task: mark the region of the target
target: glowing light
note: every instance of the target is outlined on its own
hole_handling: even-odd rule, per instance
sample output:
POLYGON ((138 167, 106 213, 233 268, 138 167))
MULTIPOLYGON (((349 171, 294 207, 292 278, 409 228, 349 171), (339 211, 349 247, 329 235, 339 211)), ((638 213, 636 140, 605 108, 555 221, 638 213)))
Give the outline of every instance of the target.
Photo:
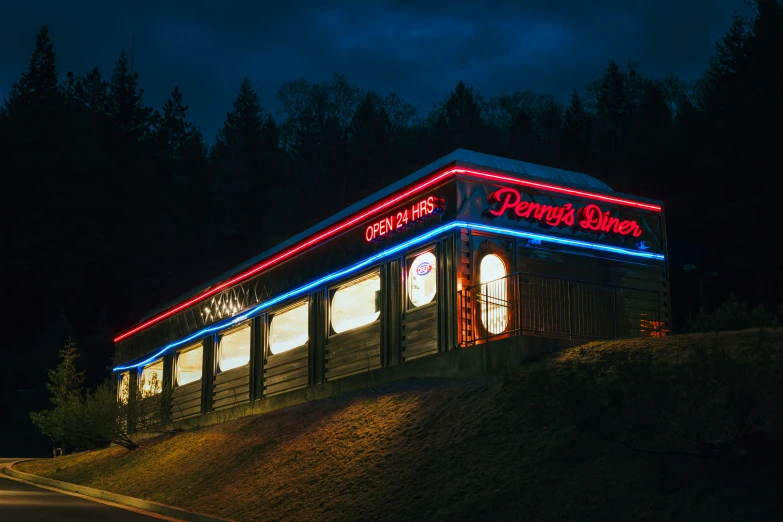
POLYGON ((288 309, 274 314, 271 320, 270 329, 269 349, 272 354, 280 354, 295 348, 303 346, 309 341, 309 302, 305 301, 297 305, 288 309))
POLYGON ((660 206, 573 189, 545 183, 540 183, 488 172, 461 168, 450 168, 433 176, 421 183, 388 198, 366 210, 362 211, 331 227, 225 281, 147 320, 115 337, 114 342, 118 342, 194 304, 289 258, 398 203, 458 174, 465 174, 477 178, 532 187, 543 190, 583 197, 632 207, 661 212, 660 206))
POLYGON ((440 227, 369 257, 360 262, 326 276, 257 305, 234 317, 202 329, 184 338, 167 345, 153 355, 138 363, 113 368, 114 372, 140 367, 181 345, 207 336, 241 322, 277 304, 287 300, 307 293, 326 284, 367 268, 379 261, 409 249, 414 246, 430 240, 438 235, 456 228, 463 228, 527 238, 537 239, 541 241, 561 244, 616 253, 649 259, 664 260, 663 255, 592 243, 584 241, 566 239, 496 227, 458 221, 440 226, 440 227))
POLYGON ((630 220, 622 220, 612 216, 609 211, 602 211, 600 207, 594 204, 590 204, 578 210, 579 221, 576 221, 575 216, 577 209, 570 203, 560 206, 556 206, 538 203, 534 201, 524 201, 522 193, 510 188, 502 188, 492 193, 488 198, 490 203, 499 203, 499 208, 489 209, 488 214, 496 216, 501 216, 508 211, 520 218, 542 222, 554 227, 574 226, 576 222, 584 230, 625 235, 630 234, 634 237, 639 237, 642 233, 642 229, 636 221, 630 220))
POLYGON ((507 283, 505 279, 507 272, 505 264, 501 258, 494 254, 488 254, 481 259, 479 273, 481 289, 478 297, 481 313, 482 323, 490 334, 499 334, 506 330, 508 323, 508 308, 507 283))

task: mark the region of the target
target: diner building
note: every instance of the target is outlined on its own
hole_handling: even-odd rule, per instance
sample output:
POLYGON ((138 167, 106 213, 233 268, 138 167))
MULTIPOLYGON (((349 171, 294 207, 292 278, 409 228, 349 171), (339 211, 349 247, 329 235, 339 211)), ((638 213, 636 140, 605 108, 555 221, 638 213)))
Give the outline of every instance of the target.
POLYGON ((406 378, 471 376, 516 366, 535 354, 591 340, 665 335, 671 329, 664 211, 661 201, 619 193, 592 176, 459 149, 145 316, 140 322, 115 337, 115 373, 121 398, 135 385, 148 397, 172 388, 171 415, 175 422, 216 422, 231 415, 246 415, 406 378))

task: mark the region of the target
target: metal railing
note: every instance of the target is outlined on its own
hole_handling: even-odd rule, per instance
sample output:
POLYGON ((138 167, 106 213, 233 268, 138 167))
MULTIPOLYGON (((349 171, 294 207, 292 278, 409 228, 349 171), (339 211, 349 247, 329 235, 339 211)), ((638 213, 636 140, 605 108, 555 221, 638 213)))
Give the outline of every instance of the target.
POLYGON ((572 338, 601 339, 659 336, 666 335, 665 320, 661 304, 661 293, 656 291, 525 273, 516 273, 494 281, 464 288, 458 292, 460 343, 463 347, 495 337, 525 333, 548 334, 572 338))

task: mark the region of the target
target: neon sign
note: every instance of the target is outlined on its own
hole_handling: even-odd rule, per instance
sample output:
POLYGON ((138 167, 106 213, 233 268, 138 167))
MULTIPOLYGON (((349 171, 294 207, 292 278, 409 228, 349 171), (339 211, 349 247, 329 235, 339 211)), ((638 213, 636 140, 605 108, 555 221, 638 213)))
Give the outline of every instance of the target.
POLYGON ((523 200, 523 194, 516 190, 509 188, 501 188, 490 195, 488 199, 490 203, 500 203, 499 208, 487 210, 491 216, 501 216, 508 211, 512 212, 516 217, 539 222, 554 227, 572 227, 577 226, 585 231, 611 233, 639 237, 642 233, 642 229, 635 220, 622 220, 611 215, 610 211, 604 211, 597 205, 591 204, 579 209, 574 208, 572 204, 568 203, 562 206, 556 206, 523 200))
POLYGON ((425 261, 424 260, 416 269, 416 273, 420 276, 424 276, 430 273, 432 266, 429 262, 425 261))
POLYGON ((405 229, 422 220, 438 213, 443 209, 443 205, 442 200, 433 196, 428 197, 413 204, 410 207, 389 215, 374 222, 366 227, 365 232, 365 238, 367 242, 372 242, 380 240, 392 234, 405 229))

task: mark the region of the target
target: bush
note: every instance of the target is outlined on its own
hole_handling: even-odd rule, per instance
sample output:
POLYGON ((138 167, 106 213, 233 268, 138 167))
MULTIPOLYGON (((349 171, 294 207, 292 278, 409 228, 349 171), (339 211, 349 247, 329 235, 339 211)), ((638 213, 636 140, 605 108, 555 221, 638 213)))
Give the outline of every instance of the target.
POLYGON ((538 379, 564 405, 571 422, 581 430, 606 439, 634 451, 651 454, 717 460, 733 460, 755 455, 765 458, 773 447, 777 452, 782 448, 783 422, 780 400, 783 395, 783 350, 770 342, 762 329, 754 346, 744 350, 728 350, 717 335, 691 338, 687 350, 675 358, 664 349, 646 348, 626 349, 622 343, 614 343, 605 349, 595 350, 579 348, 549 366, 538 379))
MULTIPOLYGON (((727 331, 754 328, 770 328, 779 326, 779 320, 776 314, 767 312, 762 304, 752 309, 747 303, 739 301, 733 294, 712 313, 706 313, 702 310, 694 316, 689 314, 687 325, 688 331, 693 332, 727 331)), ((780 304, 780 312, 783 313, 783 304, 780 304)))
POLYGON ((52 410, 30 414, 34 422, 44 434, 57 441, 64 441, 78 448, 92 449, 116 444, 129 449, 137 449, 139 436, 146 433, 166 433, 171 432, 169 417, 171 394, 170 389, 165 389, 161 394, 151 397, 143 397, 140 391, 130 395, 129 400, 125 403, 118 401, 116 391, 111 381, 107 380, 85 396, 76 398, 59 404, 52 410))

